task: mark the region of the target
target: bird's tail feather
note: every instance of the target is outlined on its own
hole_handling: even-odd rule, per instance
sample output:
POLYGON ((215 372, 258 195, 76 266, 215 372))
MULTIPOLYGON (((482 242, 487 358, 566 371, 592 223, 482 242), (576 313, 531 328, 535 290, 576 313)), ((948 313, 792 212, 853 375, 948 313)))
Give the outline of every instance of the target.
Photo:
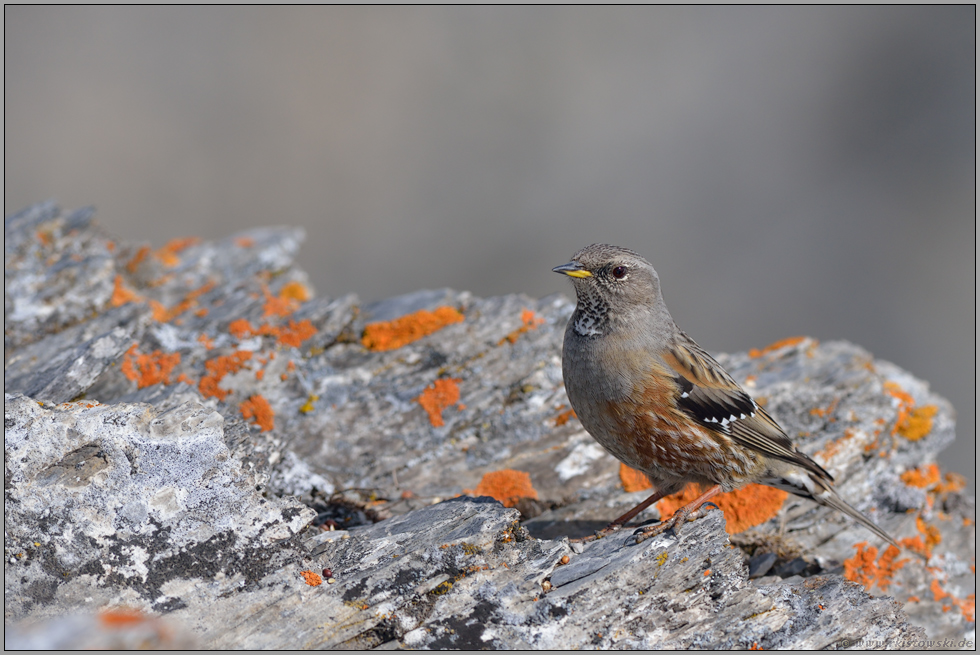
POLYGON ((813 495, 813 499, 819 504, 833 508, 851 517, 863 525, 882 539, 900 549, 901 547, 896 540, 861 512, 842 499, 833 488, 829 488, 821 493, 813 495))
POLYGON ((817 503, 837 510, 853 518, 885 541, 901 549, 896 540, 861 512, 849 504, 840 497, 832 485, 830 478, 826 479, 814 475, 808 471, 804 472, 798 469, 786 471, 777 478, 765 480, 763 483, 812 500, 817 503))

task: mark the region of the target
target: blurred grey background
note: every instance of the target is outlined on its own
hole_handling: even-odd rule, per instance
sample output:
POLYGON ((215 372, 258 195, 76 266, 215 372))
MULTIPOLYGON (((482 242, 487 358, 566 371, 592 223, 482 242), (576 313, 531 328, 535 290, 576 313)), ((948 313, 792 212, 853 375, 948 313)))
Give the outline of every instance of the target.
POLYGON ((958 411, 958 443, 944 454, 945 465, 974 479, 976 466, 975 7, 726 7, 420 8, 392 7, 190 8, 5 6, 5 214, 54 196, 66 208, 95 204, 100 222, 121 238, 160 245, 177 236, 218 237, 253 225, 303 225, 309 234, 299 261, 322 296, 355 292, 368 301, 421 288, 450 286, 484 295, 524 292, 536 297, 572 289, 549 270, 581 247, 597 240, 632 247, 655 264, 676 322, 710 351, 740 351, 794 335, 848 339, 928 380, 958 411))

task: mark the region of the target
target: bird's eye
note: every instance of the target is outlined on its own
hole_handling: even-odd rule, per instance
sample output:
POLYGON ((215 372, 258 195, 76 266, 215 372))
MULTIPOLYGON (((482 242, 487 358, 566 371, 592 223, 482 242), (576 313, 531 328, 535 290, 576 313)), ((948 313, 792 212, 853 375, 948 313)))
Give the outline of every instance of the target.
POLYGON ((627 274, 628 270, 626 266, 616 266, 612 271, 613 277, 617 279, 623 279, 627 274))

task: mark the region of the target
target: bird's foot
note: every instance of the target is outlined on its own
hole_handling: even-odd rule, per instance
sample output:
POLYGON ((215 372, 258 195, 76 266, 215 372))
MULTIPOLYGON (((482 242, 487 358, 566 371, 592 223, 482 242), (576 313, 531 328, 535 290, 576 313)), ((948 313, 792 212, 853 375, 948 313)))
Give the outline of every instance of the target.
POLYGON ((601 530, 597 530, 594 534, 579 538, 569 539, 569 543, 587 543, 601 539, 610 535, 622 529, 622 526, 614 523, 612 523, 601 530))
POLYGON ((693 521, 705 515, 708 510, 706 508, 721 509, 714 503, 710 502, 706 502, 698 506, 694 506, 690 505, 680 508, 667 520, 651 526, 639 529, 634 533, 635 537, 635 543, 639 544, 646 540, 669 530, 676 536, 679 536, 681 527, 686 522, 693 521))

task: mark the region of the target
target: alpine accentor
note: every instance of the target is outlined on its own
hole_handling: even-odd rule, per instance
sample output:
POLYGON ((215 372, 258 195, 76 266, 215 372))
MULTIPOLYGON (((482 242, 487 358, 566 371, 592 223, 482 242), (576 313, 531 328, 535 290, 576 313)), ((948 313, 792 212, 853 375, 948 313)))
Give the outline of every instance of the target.
POLYGON ((711 487, 701 497, 677 511, 670 520, 645 529, 640 540, 671 528, 675 530, 712 496, 754 482, 778 488, 848 514, 880 537, 897 546, 895 540, 836 493, 831 475, 809 456, 797 450, 780 426, 737 384, 721 365, 675 325, 663 301, 658 275, 649 262, 631 250, 598 243, 580 250, 568 263, 552 269, 572 278, 578 303, 564 333, 563 376, 568 398, 583 426, 607 451, 629 466, 645 473, 657 491, 651 497, 609 525, 600 535, 616 529, 661 498, 679 491, 690 481, 711 487))

